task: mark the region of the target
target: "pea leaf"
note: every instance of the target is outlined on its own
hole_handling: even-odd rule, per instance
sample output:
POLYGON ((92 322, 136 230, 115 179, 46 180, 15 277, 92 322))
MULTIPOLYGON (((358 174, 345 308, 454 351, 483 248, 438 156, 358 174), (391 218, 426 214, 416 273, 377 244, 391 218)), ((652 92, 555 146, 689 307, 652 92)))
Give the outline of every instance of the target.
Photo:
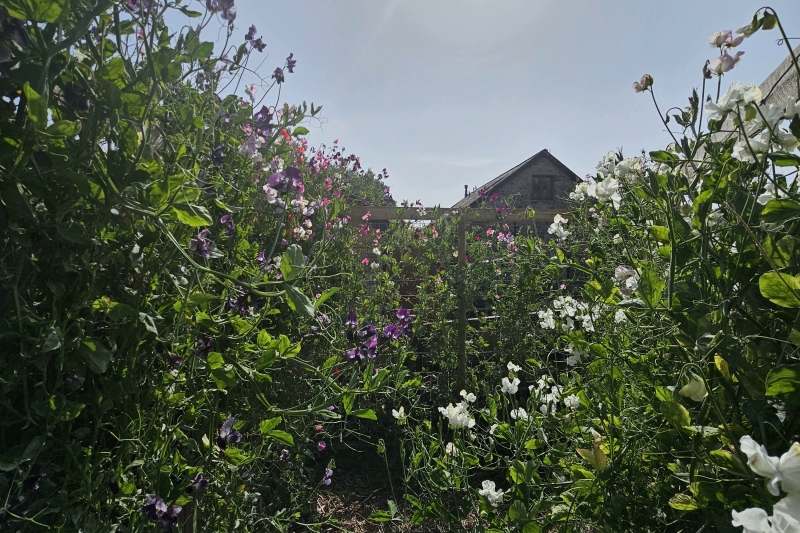
POLYGON ((357 417, 372 420, 377 421, 377 417, 372 409, 359 409, 351 412, 351 414, 357 417))
POLYGON ((181 223, 194 227, 208 226, 213 224, 213 220, 207 209, 202 206, 183 204, 177 204, 173 206, 173 210, 181 223))
POLYGON ((677 494, 671 498, 669 502, 670 507, 680 511, 690 511, 695 510, 699 508, 697 501, 692 497, 686 494, 677 494))
POLYGON ((78 134, 81 130, 82 124, 76 121, 60 120, 46 128, 45 133, 55 136, 59 136, 72 137, 78 134))
POLYGON ((798 218, 800 218, 800 202, 788 199, 781 199, 775 198, 767 202, 761 213, 761 217, 764 222, 771 223, 781 223, 798 218))
POLYGON ((28 82, 24 82, 23 91, 27 100, 27 109, 28 115, 34 127, 39 130, 44 130, 47 123, 47 101, 32 88, 28 82))
POLYGON ((660 301, 663 290, 665 286, 665 282, 661 279, 657 273, 650 269, 645 268, 642 273, 639 283, 639 291, 642 298, 649 307, 656 307, 660 301))
POLYGON ((800 364, 789 365, 781 366, 770 371, 766 380, 766 396, 780 396, 800 393, 800 364))
POLYGON ((331 287, 323 292, 320 297, 313 303, 316 310, 328 299, 339 291, 341 287, 331 287))
POLYGON ((266 434, 272 430, 279 425, 283 418, 279 416, 274 418, 263 420, 260 424, 260 430, 262 434, 266 434))
POLYGON ((314 314, 314 306, 308 297, 304 294, 295 286, 286 286, 287 301, 289 306, 293 311, 304 314, 312 318, 314 314))
POLYGON ((662 401, 660 408, 662 413, 668 421, 678 427, 688 427, 691 423, 691 418, 687 409, 682 405, 673 401, 662 401))
POLYGON ((767 156, 776 166, 781 167, 792 166, 796 167, 800 166, 800 156, 792 154, 786 153, 768 153, 767 156))
POLYGON ((37 23, 54 23, 68 6, 68 0, 5 0, 4 5, 12 17, 25 21, 30 20, 37 23))
POLYGON ((295 127, 292 133, 293 136, 308 135, 309 131, 306 127, 300 126, 296 126, 298 127, 295 127))
POLYGON ((762 275, 759 279, 759 286, 762 296, 768 299, 772 302, 782 307, 793 308, 800 308, 800 276, 793 276, 786 274, 781 274, 774 272, 769 272, 762 275))
POLYGON ((292 435, 284 431, 272 429, 263 434, 265 438, 270 438, 278 441, 289 446, 294 446, 294 443, 292 435))
POLYGON ((281 258, 281 272, 285 280, 289 281, 299 276, 305 265, 305 258, 301 248, 295 244, 291 244, 281 258))

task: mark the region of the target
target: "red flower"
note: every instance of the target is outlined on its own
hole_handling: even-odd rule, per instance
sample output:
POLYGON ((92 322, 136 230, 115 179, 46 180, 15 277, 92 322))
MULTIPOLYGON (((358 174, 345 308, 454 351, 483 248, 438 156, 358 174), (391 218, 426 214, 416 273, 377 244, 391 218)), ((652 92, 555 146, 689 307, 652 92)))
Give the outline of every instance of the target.
POLYGON ((290 139, 291 138, 286 129, 282 129, 280 132, 280 135, 284 137, 288 142, 290 139))

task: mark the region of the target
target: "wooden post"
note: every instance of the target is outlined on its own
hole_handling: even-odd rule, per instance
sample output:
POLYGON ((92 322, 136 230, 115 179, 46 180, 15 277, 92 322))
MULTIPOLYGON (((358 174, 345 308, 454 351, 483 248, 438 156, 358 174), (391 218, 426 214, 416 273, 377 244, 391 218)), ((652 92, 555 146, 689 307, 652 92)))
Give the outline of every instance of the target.
POLYGON ((457 287, 457 341, 458 351, 457 355, 458 359, 457 365, 457 390, 464 390, 466 386, 467 363, 466 348, 466 332, 467 328, 466 309, 467 304, 466 299, 466 219, 462 216, 458 223, 458 238, 457 287))

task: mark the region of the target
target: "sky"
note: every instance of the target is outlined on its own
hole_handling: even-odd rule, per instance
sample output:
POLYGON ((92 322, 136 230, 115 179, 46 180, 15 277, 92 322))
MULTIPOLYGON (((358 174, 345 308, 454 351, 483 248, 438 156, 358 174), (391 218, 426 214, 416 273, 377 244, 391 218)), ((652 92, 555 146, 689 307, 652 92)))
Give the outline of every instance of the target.
MULTIPOLYGON (((626 156, 663 148, 671 141, 659 119, 648 93, 636 94, 631 87, 645 72, 654 76, 654 91, 662 110, 687 105, 692 89, 701 85, 703 63, 716 55, 706 40, 714 30, 735 29, 750 21, 761 3, 749 1, 555 0, 237 0, 237 42, 253 23, 267 44, 260 72, 265 78, 292 52, 298 64, 281 89, 281 102, 323 104, 322 120, 308 123, 310 145, 329 144, 335 139, 351 153, 361 156, 362 166, 387 171, 394 199, 421 200, 423 204, 449 206, 463 197, 465 183, 471 191, 545 148, 580 176, 593 172, 596 164, 609 150, 622 147, 626 156)), ((723 91, 731 81, 760 84, 789 53, 786 47, 777 46, 778 30, 759 31, 736 49, 746 52, 735 69, 723 77, 723 91)), ((789 37, 800 37, 800 0, 774 0, 770 5, 777 11, 789 37)))

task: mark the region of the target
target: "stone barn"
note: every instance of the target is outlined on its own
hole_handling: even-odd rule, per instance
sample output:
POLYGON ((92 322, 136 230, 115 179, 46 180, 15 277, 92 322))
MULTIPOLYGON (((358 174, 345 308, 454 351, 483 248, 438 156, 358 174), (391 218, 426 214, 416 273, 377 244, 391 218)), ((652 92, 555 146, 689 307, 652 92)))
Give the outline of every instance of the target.
MULTIPOLYGON (((481 193, 491 198, 497 193, 497 199, 488 205, 497 205, 502 200, 511 199, 516 210, 523 210, 528 207, 538 210, 551 209, 562 209, 566 210, 568 206, 566 200, 580 179, 577 175, 545 148, 526 160, 468 194, 452 208, 478 207, 481 202, 481 193)), ((538 235, 547 239, 547 226, 537 228, 538 235)))

